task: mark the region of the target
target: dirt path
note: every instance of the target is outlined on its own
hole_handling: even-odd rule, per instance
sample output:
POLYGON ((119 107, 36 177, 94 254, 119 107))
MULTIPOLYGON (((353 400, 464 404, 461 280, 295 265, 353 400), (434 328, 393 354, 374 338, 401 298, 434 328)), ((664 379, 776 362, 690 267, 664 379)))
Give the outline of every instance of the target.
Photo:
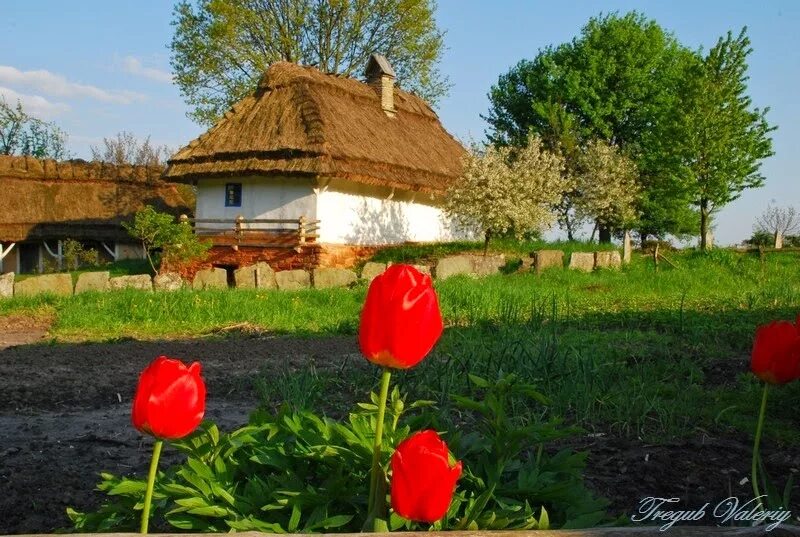
POLYGON ((32 319, 28 317, 16 316, 8 316, 4 317, 0 317, 0 350, 14 346, 34 343, 42 340, 47 337, 51 321, 48 319, 32 319))

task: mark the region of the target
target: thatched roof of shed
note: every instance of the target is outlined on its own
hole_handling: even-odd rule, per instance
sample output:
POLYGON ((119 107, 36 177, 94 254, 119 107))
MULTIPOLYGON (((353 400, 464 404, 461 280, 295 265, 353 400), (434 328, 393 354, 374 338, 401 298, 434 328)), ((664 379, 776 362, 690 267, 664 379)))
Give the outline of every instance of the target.
POLYGON ((436 115, 422 99, 394 87, 395 117, 389 117, 382 111, 380 96, 376 88, 354 79, 325 74, 314 68, 279 61, 272 65, 263 76, 255 92, 238 103, 214 126, 171 158, 165 179, 186 182, 202 178, 249 175, 307 175, 321 177, 339 177, 358 182, 402 189, 440 193, 461 174, 464 147, 443 129, 436 115))
POLYGON ((30 157, 0 156, 0 241, 13 241, 71 238, 81 240, 131 240, 121 223, 132 218, 135 213, 146 205, 152 205, 158 210, 178 214, 191 211, 174 186, 164 182, 159 178, 164 169, 138 166, 115 166, 97 162, 40 160, 30 157))

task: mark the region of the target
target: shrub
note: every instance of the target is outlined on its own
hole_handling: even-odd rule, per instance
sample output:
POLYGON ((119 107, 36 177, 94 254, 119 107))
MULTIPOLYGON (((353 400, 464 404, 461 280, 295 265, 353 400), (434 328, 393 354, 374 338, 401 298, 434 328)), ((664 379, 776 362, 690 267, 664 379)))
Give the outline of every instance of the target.
POLYGON ((157 212, 152 206, 148 206, 137 212, 132 223, 123 223, 123 226, 131 236, 141 241, 152 270, 157 273, 155 257, 160 252, 159 263, 177 264, 187 262, 204 257, 211 245, 198 239, 188 224, 175 222, 174 218, 171 214, 157 212))

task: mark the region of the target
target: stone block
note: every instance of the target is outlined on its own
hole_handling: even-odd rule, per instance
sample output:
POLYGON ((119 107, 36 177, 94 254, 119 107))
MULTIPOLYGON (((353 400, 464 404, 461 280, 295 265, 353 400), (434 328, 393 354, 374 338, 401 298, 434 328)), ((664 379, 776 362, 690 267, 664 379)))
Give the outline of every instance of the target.
POLYGON ((198 271, 194 278, 192 286, 194 290, 211 289, 228 289, 227 271, 221 268, 213 268, 198 271))
POLYGON ((314 270, 313 275, 314 287, 320 289, 339 287, 347 287, 355 282, 358 278, 354 271, 348 269, 338 268, 319 268, 314 270))
POLYGON ((426 274, 431 277, 431 269, 429 266, 425 265, 410 265, 421 273, 426 274))
POLYGON ((289 270, 276 272, 275 276, 278 289, 285 290, 296 290, 309 288, 311 284, 310 275, 306 270, 289 270))
POLYGON ((622 263, 622 259, 620 253, 617 251, 597 251, 595 255, 594 263, 596 268, 617 269, 621 267, 622 263))
POLYGON ((234 274, 236 288, 243 288, 275 289, 277 286, 275 279, 275 273, 269 265, 265 262, 260 262, 255 264, 237 269, 234 274))
POLYGON ((554 268, 563 268, 563 263, 564 253, 560 250, 539 250, 531 254, 534 259, 533 268, 538 274, 547 269, 554 268))
POLYGON ((9 298, 13 297, 14 290, 14 286, 15 274, 12 272, 8 272, 10 273, 0 274, 0 298, 9 298))
POLYGON ((166 272, 156 275, 153 279, 154 291, 165 291, 170 292, 179 290, 183 288, 184 282, 180 274, 173 272, 166 272))
POLYGON ((385 263, 367 262, 364 266, 361 273, 361 278, 366 280, 370 282, 376 277, 386 270, 387 266, 385 263))
POLYGON ((481 255, 476 255, 472 256, 473 266, 473 272, 478 276, 486 276, 499 273, 500 268, 504 266, 506 262, 505 255, 499 254, 501 255, 489 255, 485 256, 481 255))
POLYGON ((573 252, 570 257, 569 269, 573 270, 577 270, 585 272, 591 272, 594 268, 595 255, 591 252, 573 252))
POLYGON ((102 272, 91 272, 81 273, 78 277, 75 287, 75 294, 91 291, 95 291, 104 292, 109 290, 110 273, 107 270, 102 272))
POLYGON ((437 279, 445 279, 456 275, 467 274, 473 274, 474 270, 474 266, 471 256, 461 255, 450 256, 439 259, 436 265, 435 272, 437 279))
POLYGON ((73 287, 72 276, 69 274, 49 274, 40 276, 33 276, 21 281, 17 281, 14 285, 14 296, 30 296, 48 293, 64 296, 71 296, 73 293, 73 287))
POLYGON ((152 282, 152 278, 146 274, 141 274, 139 275, 133 275, 114 277, 110 278, 109 283, 111 290, 131 289, 147 291, 152 291, 153 287, 152 282))

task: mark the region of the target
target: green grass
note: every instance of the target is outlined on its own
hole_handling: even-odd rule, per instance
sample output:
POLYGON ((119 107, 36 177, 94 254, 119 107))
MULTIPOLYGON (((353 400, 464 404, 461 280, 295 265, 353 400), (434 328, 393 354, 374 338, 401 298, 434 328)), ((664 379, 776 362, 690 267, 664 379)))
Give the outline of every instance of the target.
MULTIPOLYGON (((375 262, 385 262, 419 264, 432 263, 440 257, 462 253, 471 253, 482 254, 484 246, 482 242, 475 242, 460 241, 460 242, 420 244, 405 244, 382 249, 370 259, 375 262)), ((528 259, 531 252, 541 249, 559 249, 565 251, 565 260, 574 251, 590 251, 615 249, 614 245, 606 244, 600 245, 574 241, 546 242, 538 240, 518 241, 512 238, 498 238, 490 241, 488 254, 504 254, 510 258, 517 258, 528 259)))
MULTIPOLYGON (((468 391, 466 372, 492 378, 512 371, 537 386, 552 399, 548 408, 533 406, 518 409, 535 415, 564 417, 569 422, 625 436, 657 439, 711 431, 732 431, 736 434, 752 434, 761 385, 747 372, 754 327, 777 318, 792 319, 800 309, 800 262, 795 254, 770 254, 763 263, 755 256, 717 249, 713 253, 675 252, 669 255, 679 268, 662 265, 657 272, 649 258, 637 255, 625 270, 584 273, 554 269, 539 275, 528 272, 486 277, 478 281, 463 276, 435 282, 447 328, 434 353, 418 367, 396 375, 411 396, 436 400, 441 407, 448 407, 450 394, 468 391)), ((213 291, 89 293, 70 298, 45 297, 0 301, 0 314, 19 313, 55 316, 52 334, 60 340, 104 340, 128 337, 161 338, 207 334, 224 327, 246 323, 275 333, 304 335, 355 334, 366 285, 350 289, 292 291, 213 291)), ((355 368, 351 375, 311 369, 289 373, 280 381, 262 378, 257 385, 264 401, 288 400, 311 406, 325 393, 362 394, 374 385, 377 368, 355 368)), ((800 443, 796 413, 773 411, 766 435, 773 440, 800 443)), ((797 408, 800 402, 798 383, 772 391, 771 408, 797 408)), ((450 254, 459 248, 444 245, 433 251, 420 246, 396 248, 394 256, 408 255, 407 261, 416 261, 434 253, 450 254)), ((530 243, 517 247, 527 252, 530 243)))

